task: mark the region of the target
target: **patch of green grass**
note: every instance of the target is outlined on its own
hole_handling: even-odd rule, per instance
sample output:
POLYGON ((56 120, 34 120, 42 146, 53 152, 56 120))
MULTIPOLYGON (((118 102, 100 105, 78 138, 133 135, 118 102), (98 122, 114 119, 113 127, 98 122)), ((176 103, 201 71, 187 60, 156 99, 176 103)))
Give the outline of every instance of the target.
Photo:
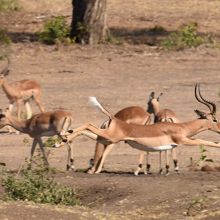
POLYGON ((69 37, 70 31, 70 30, 69 26, 65 20, 64 16, 57 16, 47 21, 44 25, 43 29, 39 34, 39 40, 47 44, 54 44, 60 42, 70 43, 71 41, 69 37))
POLYGON ((54 137, 50 137, 44 142, 44 146, 47 147, 56 147, 56 145, 58 145, 62 143, 62 139, 58 136, 52 136, 54 137))
POLYGON ((17 11, 21 9, 21 7, 17 0, 0 0, 0 11, 6 12, 7 11, 17 11))
POLYGON ((203 37, 198 34, 197 30, 198 26, 197 23, 188 23, 190 24, 183 25, 179 30, 172 33, 165 39, 161 41, 161 46, 166 49, 171 50, 171 49, 178 50, 184 49, 187 48, 197 47, 202 44, 207 43, 208 39, 207 37, 203 37))
POLYGON ((76 196, 75 190, 70 187, 67 187, 55 182, 51 171, 45 168, 43 165, 42 158, 40 161, 35 159, 35 161, 38 161, 38 163, 33 170, 27 164, 26 168, 22 169, 19 175, 15 175, 4 172, 2 178, 2 184, 5 190, 5 200, 17 200, 32 201, 36 203, 44 203, 65 205, 69 206, 73 206, 80 203, 76 196))

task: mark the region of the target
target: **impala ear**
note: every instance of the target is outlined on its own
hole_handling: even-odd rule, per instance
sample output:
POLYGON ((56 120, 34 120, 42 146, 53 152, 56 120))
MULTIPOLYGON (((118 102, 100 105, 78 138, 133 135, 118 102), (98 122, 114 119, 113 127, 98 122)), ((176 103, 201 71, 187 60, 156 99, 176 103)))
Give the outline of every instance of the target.
POLYGON ((199 110, 194 110, 197 115, 202 119, 207 119, 207 114, 206 113, 199 110))
POLYGON ((151 92, 149 97, 150 101, 152 98, 153 100, 155 96, 155 92, 153 92, 155 91, 151 92))
POLYGON ((159 101, 161 96, 164 94, 161 92, 157 99, 157 101, 159 101))

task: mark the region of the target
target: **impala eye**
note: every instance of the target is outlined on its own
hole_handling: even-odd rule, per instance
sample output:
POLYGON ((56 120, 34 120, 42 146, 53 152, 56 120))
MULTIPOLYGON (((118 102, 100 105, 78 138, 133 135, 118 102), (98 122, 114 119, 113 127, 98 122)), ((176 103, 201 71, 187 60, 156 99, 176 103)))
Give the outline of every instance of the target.
POLYGON ((218 122, 218 120, 217 119, 213 119, 213 122, 218 122))

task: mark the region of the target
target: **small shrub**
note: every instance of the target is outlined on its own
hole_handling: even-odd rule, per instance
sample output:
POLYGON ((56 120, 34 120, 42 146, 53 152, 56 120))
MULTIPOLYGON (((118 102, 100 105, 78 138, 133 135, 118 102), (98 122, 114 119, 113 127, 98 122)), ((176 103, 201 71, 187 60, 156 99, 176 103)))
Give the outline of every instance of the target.
POLYGON ((197 24, 195 23, 191 23, 181 27, 178 31, 172 33, 165 39, 161 41, 161 46, 166 49, 174 49, 178 50, 186 48, 197 47, 207 41, 208 40, 204 37, 199 36, 197 32, 197 24))
POLYGON ((21 9, 21 7, 18 2, 17 0, 0 0, 0 11, 17 11, 21 9))
POLYGON ((0 45, 4 45, 8 46, 11 42, 11 40, 9 36, 7 35, 5 30, 0 29, 0 45))
POLYGON ((42 30, 39 34, 39 40, 42 42, 49 44, 54 44, 58 42, 68 42, 70 41, 69 38, 70 29, 66 22, 64 17, 62 16, 57 16, 52 19, 47 21, 44 26, 43 31, 42 30))
POLYGON ((41 163, 37 165, 34 169, 30 169, 28 166, 20 172, 19 176, 10 175, 6 173, 3 174, 2 183, 6 193, 5 200, 17 200, 32 201, 38 203, 60 204, 63 205, 72 206, 80 203, 76 196, 75 191, 69 187, 63 186, 55 182, 50 172, 43 166, 42 160, 41 163))
POLYGON ((203 145, 200 145, 200 157, 197 163, 200 164, 204 162, 214 162, 212 159, 208 158, 206 154, 205 154, 207 151, 203 145))
POLYGON ((62 139, 58 136, 53 136, 55 137, 50 137, 44 142, 44 146, 47 147, 57 147, 58 144, 59 146, 62 142, 62 139))

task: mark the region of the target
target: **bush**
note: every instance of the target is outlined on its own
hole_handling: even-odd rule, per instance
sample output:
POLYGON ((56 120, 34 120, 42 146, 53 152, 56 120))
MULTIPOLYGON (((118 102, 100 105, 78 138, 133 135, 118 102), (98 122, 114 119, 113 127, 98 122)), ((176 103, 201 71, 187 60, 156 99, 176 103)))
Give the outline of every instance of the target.
POLYGON ((49 147, 55 147, 60 146, 61 142, 62 144, 62 139, 58 136, 52 136, 54 137, 50 137, 44 142, 44 146, 47 147, 51 148, 49 147))
POLYGON ((75 192, 72 188, 63 186, 55 182, 50 172, 43 166, 42 160, 39 166, 39 163, 35 169, 29 169, 28 167, 22 170, 20 175, 16 177, 15 176, 4 173, 2 180, 2 183, 6 194, 5 198, 8 200, 17 200, 32 201, 38 203, 43 203, 58 204, 72 206, 80 203, 76 196, 75 192))
POLYGON ((186 48, 197 47, 207 41, 208 40, 204 37, 199 36, 197 30, 197 23, 189 23, 191 24, 184 25, 177 31, 173 33, 172 33, 165 39, 161 41, 161 45, 163 48, 170 49, 174 49, 178 50, 186 48))
POLYGON ((69 37, 70 29, 65 20, 63 16, 57 16, 52 19, 47 21, 44 26, 43 31, 42 30, 39 34, 39 40, 42 42, 49 44, 53 44, 57 42, 65 42, 69 41, 69 37))
POLYGON ((0 0, 0 11, 16 11, 20 10, 21 7, 17 1, 18 0, 0 0))

